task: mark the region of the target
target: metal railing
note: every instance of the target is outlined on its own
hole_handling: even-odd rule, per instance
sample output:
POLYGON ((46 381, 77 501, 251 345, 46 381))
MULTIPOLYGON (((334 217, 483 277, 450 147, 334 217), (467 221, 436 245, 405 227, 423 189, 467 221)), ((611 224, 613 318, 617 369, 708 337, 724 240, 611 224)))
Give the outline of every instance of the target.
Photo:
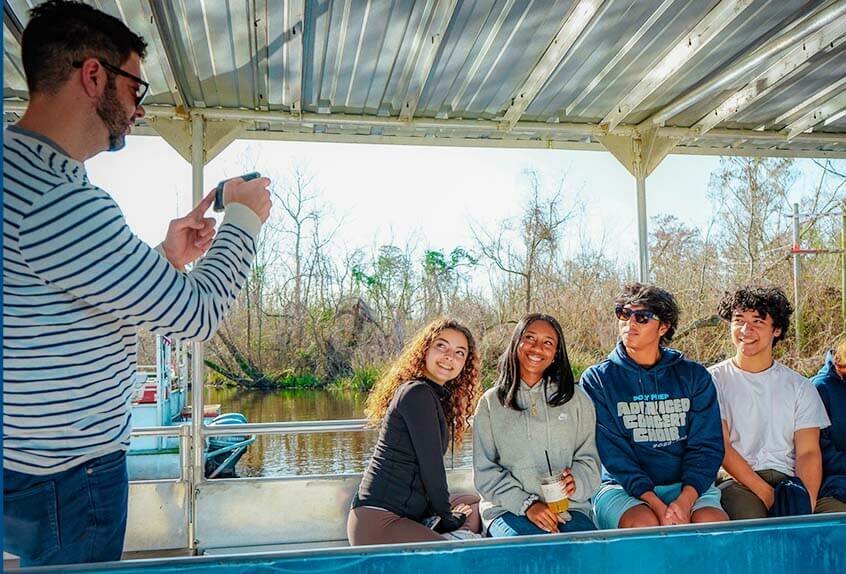
POLYGON ((204 425, 202 433, 205 436, 218 436, 240 434, 253 434, 257 435, 278 434, 295 434, 341 432, 350 432, 367 430, 367 419, 352 419, 350 420, 318 421, 299 421, 237 424, 214 426, 204 425))
POLYGON ((131 437, 179 437, 180 474, 176 481, 186 483, 184 504, 186 512, 187 549, 196 550, 198 543, 195 537, 196 527, 196 500, 202 485, 209 480, 205 477, 204 464, 196 468, 197 460, 204 461, 205 441, 207 437, 245 434, 256 435, 287 434, 310 434, 344 432, 356 432, 367 430, 368 421, 364 418, 350 420, 320 421, 295 421, 212 426, 204 424, 187 424, 175 426, 138 427, 131 430, 131 437), (195 435, 194 429, 199 429, 199 433, 195 435))

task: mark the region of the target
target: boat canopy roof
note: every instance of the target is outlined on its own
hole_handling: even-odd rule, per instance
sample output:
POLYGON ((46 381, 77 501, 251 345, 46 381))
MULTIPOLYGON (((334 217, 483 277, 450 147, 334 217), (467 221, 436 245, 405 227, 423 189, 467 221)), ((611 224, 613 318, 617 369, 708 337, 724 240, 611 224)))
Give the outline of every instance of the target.
MULTIPOLYGON (((94 4, 124 21, 149 42, 148 54, 141 71, 151 86, 142 133, 158 133, 189 159, 191 115, 201 115, 206 122, 206 162, 235 138, 529 148, 608 149, 632 171, 632 141, 649 148, 642 174, 647 175, 667 153, 846 158, 846 0, 479 0, 471 3, 457 0, 257 0, 250 2, 175 2, 155 0, 99 0, 94 4)), ((27 94, 20 54, 20 39, 31 0, 7 0, 4 4, 4 117, 13 122, 25 108, 27 94)))

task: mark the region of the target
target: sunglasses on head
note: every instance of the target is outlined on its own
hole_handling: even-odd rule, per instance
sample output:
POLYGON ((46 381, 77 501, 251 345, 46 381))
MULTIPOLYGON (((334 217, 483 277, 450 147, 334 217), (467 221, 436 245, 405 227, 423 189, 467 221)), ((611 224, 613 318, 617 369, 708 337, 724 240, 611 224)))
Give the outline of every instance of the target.
POLYGON ((615 306, 615 314, 618 319, 622 321, 627 321, 631 318, 634 317, 636 323, 641 324, 647 324, 652 319, 660 320, 654 312, 646 310, 635 310, 621 306, 615 306))

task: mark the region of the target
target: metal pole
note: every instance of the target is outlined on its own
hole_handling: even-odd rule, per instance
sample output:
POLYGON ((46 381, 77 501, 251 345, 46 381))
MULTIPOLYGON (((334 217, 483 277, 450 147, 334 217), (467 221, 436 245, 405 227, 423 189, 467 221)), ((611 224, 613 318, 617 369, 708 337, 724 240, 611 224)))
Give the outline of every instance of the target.
POLYGON ((193 549, 194 545, 193 494, 192 496, 193 489, 191 479, 191 436, 190 427, 182 424, 179 428, 179 439, 180 480, 185 486, 184 496, 186 500, 185 510, 187 545, 188 549, 193 549))
POLYGON ((841 309, 843 324, 843 331, 846 335, 846 199, 843 199, 841 203, 841 273, 841 309))
MULTIPOLYGON (((188 530, 189 534, 189 548, 196 549, 197 541, 195 536, 197 516, 196 511, 196 498, 204 478, 204 462, 205 443, 203 433, 203 424, 204 402, 203 391, 204 351, 202 343, 194 342, 192 360, 192 415, 191 424, 192 446, 192 470, 189 481, 190 521, 188 530)), ((192 205, 198 204, 203 196, 204 140, 204 118, 199 114, 192 114, 192 144, 191 148, 192 178, 192 205)))
POLYGON ((649 282, 649 277, 648 243, 647 226, 646 198, 645 177, 637 177, 637 206, 638 228, 639 271, 639 280, 642 282, 649 282))
POLYGON ((796 343, 796 349, 801 352, 802 344, 802 314, 800 302, 800 293, 801 255, 798 251, 801 249, 800 240, 800 223, 799 204, 794 202, 792 215, 793 225, 793 271, 794 293, 794 320, 796 343))

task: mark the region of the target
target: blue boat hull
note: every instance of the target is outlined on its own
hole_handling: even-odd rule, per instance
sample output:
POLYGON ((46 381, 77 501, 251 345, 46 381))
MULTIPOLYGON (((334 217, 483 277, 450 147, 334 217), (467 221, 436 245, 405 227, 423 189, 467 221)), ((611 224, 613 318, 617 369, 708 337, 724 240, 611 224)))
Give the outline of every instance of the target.
POLYGON ((403 572, 442 574, 453 572, 526 574, 563 572, 583 574, 615 573, 646 574, 673 572, 688 574, 754 574, 769 573, 802 574, 823 573, 838 574, 846 572, 846 513, 824 517, 805 517, 708 525, 533 537, 376 547, 346 548, 265 554, 154 560, 38 570, 42 572, 119 572, 123 574, 140 574, 153 572, 238 574, 252 572, 316 573, 322 572, 358 574, 375 573, 397 574, 403 572))

